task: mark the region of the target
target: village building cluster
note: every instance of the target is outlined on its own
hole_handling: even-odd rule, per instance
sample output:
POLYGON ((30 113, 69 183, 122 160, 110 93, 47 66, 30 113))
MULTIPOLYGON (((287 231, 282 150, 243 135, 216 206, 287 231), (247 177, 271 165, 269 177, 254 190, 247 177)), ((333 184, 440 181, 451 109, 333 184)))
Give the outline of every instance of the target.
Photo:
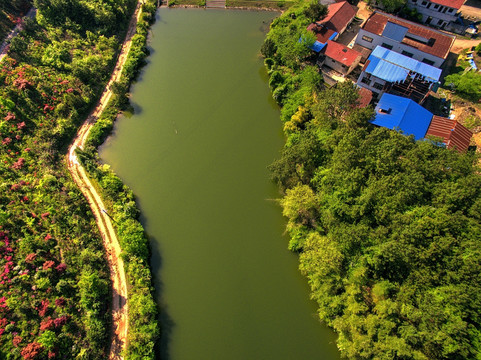
POLYGON ((359 87, 361 106, 376 105, 373 124, 402 131, 405 135, 414 135, 415 139, 434 138, 441 140, 440 145, 466 152, 473 134, 454 119, 434 115, 422 106, 431 91, 436 91, 441 81, 442 68, 457 37, 439 29, 446 29, 452 31, 456 26, 460 8, 466 0, 408 0, 408 6, 416 8, 422 16, 423 25, 380 11, 375 11, 365 20, 356 17, 358 8, 345 1, 339 1, 329 4, 327 17, 309 25, 307 29, 315 35, 316 39, 310 49, 318 54, 317 61, 326 82, 331 85, 349 78, 359 87), (352 24, 358 23, 358 32, 353 34, 352 24))

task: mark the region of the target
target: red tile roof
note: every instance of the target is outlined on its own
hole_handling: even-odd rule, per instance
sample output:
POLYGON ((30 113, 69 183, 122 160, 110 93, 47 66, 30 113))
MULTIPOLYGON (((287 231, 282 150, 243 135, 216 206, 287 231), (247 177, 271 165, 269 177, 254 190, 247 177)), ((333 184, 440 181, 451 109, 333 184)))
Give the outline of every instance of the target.
POLYGON ((310 24, 312 25, 309 25, 308 30, 314 32, 317 41, 321 43, 325 44, 334 33, 336 33, 335 31, 327 28, 328 27, 322 26, 318 26, 314 24, 310 24), (314 25, 313 27, 311 26, 314 25))
POLYGON ((467 150, 469 146, 472 135, 472 133, 462 125, 455 120, 450 119, 434 115, 430 125, 427 131, 426 136, 433 136, 443 138, 443 141, 448 149, 452 148, 456 148, 457 151, 463 152, 467 150))
POLYGON ((361 87, 358 91, 359 91, 358 106, 356 107, 360 108, 364 108, 367 107, 370 103, 372 99, 373 95, 372 91, 366 88, 361 87))
POLYGON ((329 40, 326 47, 324 48, 324 52, 326 56, 340 63, 349 67, 355 62, 355 60, 362 57, 362 54, 356 51, 346 47, 345 45, 329 40))
POLYGON ((348 25, 357 13, 357 8, 351 5, 346 1, 330 4, 328 7, 328 13, 326 17, 317 23, 323 24, 329 28, 339 33, 348 25))
POLYGON ((374 12, 368 19, 363 26, 363 29, 371 33, 381 36, 388 21, 408 28, 406 36, 402 41, 402 43, 424 52, 438 57, 444 59, 447 57, 456 37, 454 36, 445 34, 439 31, 423 26, 411 22, 382 12, 374 12), (429 43, 425 43, 408 38, 409 34, 426 39, 429 43))
POLYGON ((453 8, 458 9, 463 5, 466 0, 429 0, 433 3, 438 4, 449 7, 453 8))

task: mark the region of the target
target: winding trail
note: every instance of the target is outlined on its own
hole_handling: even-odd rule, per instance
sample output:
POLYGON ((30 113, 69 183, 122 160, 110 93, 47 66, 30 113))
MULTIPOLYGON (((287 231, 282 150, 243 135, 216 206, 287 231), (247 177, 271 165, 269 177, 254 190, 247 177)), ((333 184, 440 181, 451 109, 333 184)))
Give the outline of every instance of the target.
POLYGON ((136 30, 137 23, 141 14, 141 0, 140 0, 133 15, 118 59, 110 79, 98 103, 79 130, 76 137, 70 147, 68 153, 67 166, 74 180, 88 201, 95 218, 103 240, 109 266, 112 285, 112 305, 113 319, 109 359, 123 359, 122 352, 126 349, 128 328, 128 301, 127 284, 125 275, 124 264, 120 256, 121 250, 118 239, 100 196, 92 185, 84 169, 79 162, 75 152, 76 148, 83 149, 90 130, 95 122, 105 109, 112 94, 111 85, 120 79, 121 73, 131 47, 131 40, 136 30))

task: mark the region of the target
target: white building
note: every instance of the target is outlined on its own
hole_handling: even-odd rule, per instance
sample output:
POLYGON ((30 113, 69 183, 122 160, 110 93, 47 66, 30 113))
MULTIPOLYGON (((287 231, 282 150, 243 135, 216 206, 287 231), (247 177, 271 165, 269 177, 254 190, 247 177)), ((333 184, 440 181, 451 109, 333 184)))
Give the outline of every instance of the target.
POLYGON ((433 85, 439 81, 441 74, 441 70, 411 58, 379 46, 370 55, 363 68, 362 72, 357 81, 357 85, 372 91, 374 97, 378 98, 386 92, 409 98, 418 103, 422 103, 431 89, 433 85))
POLYGON ((422 22, 428 25, 443 28, 449 23, 457 20, 459 10, 466 0, 408 0, 407 5, 412 8, 415 8, 422 16, 422 22))
POLYGON ((381 46, 414 59, 436 67, 440 67, 449 54, 451 48, 455 40, 455 36, 446 34, 436 30, 381 12, 374 12, 365 23, 360 30, 355 42, 361 46, 372 50, 378 46, 381 46))

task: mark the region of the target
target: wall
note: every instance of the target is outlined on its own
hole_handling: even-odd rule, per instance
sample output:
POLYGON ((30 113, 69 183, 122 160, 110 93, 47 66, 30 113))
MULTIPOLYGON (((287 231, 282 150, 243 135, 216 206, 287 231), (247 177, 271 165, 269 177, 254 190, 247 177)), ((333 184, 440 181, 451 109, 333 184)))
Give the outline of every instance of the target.
POLYGON ((414 2, 413 0, 409 0, 406 4, 410 7, 416 8, 423 17, 422 22, 435 27, 444 27, 447 23, 456 21, 457 15, 456 17, 457 10, 453 8, 439 5, 432 3, 429 1, 418 0, 414 2), (428 24, 427 19, 432 16, 432 19, 428 24), (447 8, 446 12, 442 11, 447 8), (425 5, 421 5, 425 2, 425 5))

